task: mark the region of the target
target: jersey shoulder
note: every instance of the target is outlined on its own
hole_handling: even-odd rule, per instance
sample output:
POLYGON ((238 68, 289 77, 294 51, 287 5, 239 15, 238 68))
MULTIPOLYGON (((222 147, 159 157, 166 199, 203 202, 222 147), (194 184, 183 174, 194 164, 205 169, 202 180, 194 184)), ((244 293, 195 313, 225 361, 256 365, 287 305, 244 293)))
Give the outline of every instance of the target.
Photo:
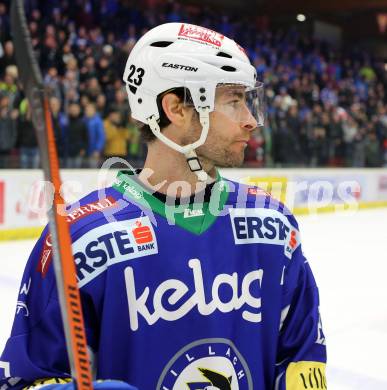
POLYGON ((258 244, 270 246, 276 245, 283 246, 285 258, 292 259, 294 253, 300 246, 301 242, 299 230, 297 222, 290 210, 281 202, 272 197, 270 194, 258 187, 239 183, 232 181, 226 181, 230 191, 228 202, 230 218, 232 222, 234 238, 237 244, 258 244))
POLYGON ((141 209, 133 202, 112 187, 106 187, 92 192, 82 198, 76 202, 66 207, 66 214, 72 236, 77 236, 77 232, 85 230, 85 228, 91 229, 94 227, 110 223, 119 219, 130 218, 131 214, 134 218, 141 214, 141 209))
MULTIPOLYGON (((139 207, 113 188, 109 187, 93 191, 75 202, 67 206, 63 211, 68 223, 73 244, 82 237, 98 228, 98 231, 103 231, 108 229, 112 222, 122 221, 138 217, 141 213, 139 207)), ((46 225, 31 254, 29 261, 43 277, 45 277, 52 259, 52 240, 48 225, 46 225)))
POLYGON ((292 212, 286 207, 284 203, 275 198, 269 193, 258 186, 240 183, 232 180, 224 179, 228 186, 230 191, 229 195, 228 204, 234 208, 257 209, 268 215, 273 214, 273 216, 277 215, 281 215, 281 217, 285 217, 294 228, 298 229, 298 224, 292 212))

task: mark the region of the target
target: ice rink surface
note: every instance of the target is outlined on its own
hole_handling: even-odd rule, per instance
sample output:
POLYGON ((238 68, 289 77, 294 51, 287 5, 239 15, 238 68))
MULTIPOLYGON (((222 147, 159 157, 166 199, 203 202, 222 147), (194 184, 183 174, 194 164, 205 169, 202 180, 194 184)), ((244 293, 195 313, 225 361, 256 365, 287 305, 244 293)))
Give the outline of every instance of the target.
MULTIPOLYGON (((387 244, 387 209, 377 209, 366 211, 298 217, 302 237, 304 252, 310 263, 320 289, 321 310, 328 350, 328 389, 333 390, 387 390, 387 244)), ((16 241, 0 244, 0 348, 1 352, 9 334, 15 310, 19 285, 25 262, 35 241, 16 241)))

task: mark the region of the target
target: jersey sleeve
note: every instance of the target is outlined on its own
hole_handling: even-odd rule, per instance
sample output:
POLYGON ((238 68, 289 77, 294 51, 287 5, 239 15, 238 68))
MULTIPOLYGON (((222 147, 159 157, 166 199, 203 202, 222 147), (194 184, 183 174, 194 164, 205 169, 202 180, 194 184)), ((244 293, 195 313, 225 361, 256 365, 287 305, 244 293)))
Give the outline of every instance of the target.
MULTIPOLYGON (((30 254, 23 276, 19 292, 15 315, 11 333, 0 358, 0 389, 5 390, 10 387, 17 389, 22 388, 38 379, 47 378, 65 378, 70 376, 70 372, 58 297, 56 287, 54 271, 51 264, 52 258, 50 237, 46 228, 30 254)), ((94 338, 94 332, 88 324, 93 315, 87 312, 92 308, 82 290, 81 297, 83 307, 88 344, 93 350, 94 338)))
POLYGON ((284 289, 280 328, 279 341, 277 353, 276 376, 275 390, 288 390, 323 389, 327 388, 325 373, 326 357, 326 345, 319 310, 319 298, 318 289, 309 264, 303 254, 298 226, 293 217, 291 217, 291 223, 296 229, 290 243, 295 249, 284 271, 284 289))

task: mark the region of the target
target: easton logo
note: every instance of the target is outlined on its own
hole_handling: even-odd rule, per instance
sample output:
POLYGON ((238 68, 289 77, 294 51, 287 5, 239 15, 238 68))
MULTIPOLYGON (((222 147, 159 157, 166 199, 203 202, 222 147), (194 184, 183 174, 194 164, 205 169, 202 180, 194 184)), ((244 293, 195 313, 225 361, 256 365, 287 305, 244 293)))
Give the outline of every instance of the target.
POLYGON ((176 64, 164 62, 162 65, 162 67, 166 67, 176 69, 188 71, 195 72, 199 71, 197 67, 193 67, 186 65, 176 64))
POLYGON ((177 37, 180 37, 198 41, 204 43, 213 45, 218 47, 222 47, 221 46, 225 35, 220 34, 217 32, 209 29, 194 25, 188 24, 182 24, 179 32, 177 37))

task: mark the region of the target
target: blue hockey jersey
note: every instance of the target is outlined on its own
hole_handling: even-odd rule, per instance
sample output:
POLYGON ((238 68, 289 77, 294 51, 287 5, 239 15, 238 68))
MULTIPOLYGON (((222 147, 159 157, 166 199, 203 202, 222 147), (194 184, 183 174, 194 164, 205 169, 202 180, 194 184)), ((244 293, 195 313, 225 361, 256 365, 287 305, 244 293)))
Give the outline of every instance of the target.
MULTIPOLYGON (((85 320, 87 339, 97 379, 121 379, 143 390, 202 390, 206 389, 275 390, 326 389, 325 370, 326 348, 320 320, 318 291, 310 267, 302 252, 298 227, 294 218, 284 206, 259 189, 217 177, 209 200, 197 193, 194 202, 163 202, 142 185, 133 172, 121 171, 113 186, 90 194, 69 209, 68 216, 85 320)), ((0 359, 0 389, 22 388, 38 379, 70 377, 52 260, 50 237, 47 227, 30 255, 22 280, 12 332, 0 359)))

